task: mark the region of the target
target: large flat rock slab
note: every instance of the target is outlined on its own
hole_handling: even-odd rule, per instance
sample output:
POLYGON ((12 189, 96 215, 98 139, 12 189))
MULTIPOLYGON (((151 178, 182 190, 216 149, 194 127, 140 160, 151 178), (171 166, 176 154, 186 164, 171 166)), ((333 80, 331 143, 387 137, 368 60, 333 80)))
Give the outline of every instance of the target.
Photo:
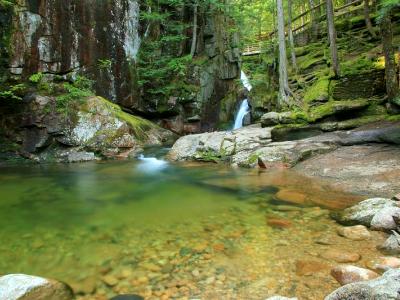
POLYGON ((317 155, 296 165, 294 169, 308 176, 316 177, 326 179, 335 186, 347 191, 365 195, 391 197, 400 191, 400 146, 384 144, 371 144, 367 145, 358 145, 342 147, 328 153, 317 155))

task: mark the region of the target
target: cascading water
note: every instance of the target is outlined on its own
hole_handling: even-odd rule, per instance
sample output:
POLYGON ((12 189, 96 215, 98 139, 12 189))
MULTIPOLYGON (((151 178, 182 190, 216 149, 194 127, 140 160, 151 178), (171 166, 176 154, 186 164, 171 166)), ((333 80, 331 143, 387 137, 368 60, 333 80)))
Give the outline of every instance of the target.
POLYGON ((168 167, 168 163, 164 160, 158 159, 155 157, 145 157, 144 155, 140 155, 138 158, 140 162, 137 168, 140 172, 151 174, 156 173, 163 170, 168 167))
MULTIPOLYGON (((240 108, 236 116, 233 130, 243 127, 243 121, 245 116, 250 112, 250 108, 249 104, 248 99, 244 99, 241 104, 240 108)), ((241 70, 241 80, 244 87, 250 92, 252 88, 252 86, 248 78, 245 73, 241 70)))
POLYGON ((249 111, 250 107, 247 99, 244 99, 241 104, 240 108, 237 114, 235 119, 234 130, 243 127, 243 120, 246 115, 249 111))
POLYGON ((246 74, 242 71, 241 72, 241 80, 244 87, 250 92, 252 88, 252 86, 249 80, 249 79, 246 74))

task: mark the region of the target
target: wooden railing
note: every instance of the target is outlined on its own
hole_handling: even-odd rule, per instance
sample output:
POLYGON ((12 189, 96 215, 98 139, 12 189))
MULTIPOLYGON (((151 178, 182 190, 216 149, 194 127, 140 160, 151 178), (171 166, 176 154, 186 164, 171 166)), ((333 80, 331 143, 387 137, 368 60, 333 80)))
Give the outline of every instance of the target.
MULTIPOLYGON (((259 35, 256 42, 249 44, 245 45, 242 51, 242 56, 256 55, 262 52, 261 46, 263 42, 272 39, 277 32, 277 30, 272 31, 272 32, 259 35)), ((355 5, 364 3, 364 0, 356 0, 351 2, 340 7, 335 8, 335 18, 339 18, 342 16, 355 11, 363 8, 365 6, 357 6, 355 5), (354 7, 351 10, 345 10, 350 7, 354 7)), ((312 12, 318 9, 326 4, 326 1, 322 1, 321 3, 310 9, 298 15, 292 19, 292 26, 298 21, 302 18, 308 16, 312 12)), ((306 22, 292 29, 293 33, 296 34, 308 29, 311 24, 311 15, 306 22)), ((326 14, 322 15, 315 21, 319 23, 326 20, 326 14)), ((286 28, 287 28, 288 24, 286 24, 286 28)), ((286 35, 288 30, 286 29, 286 35)))

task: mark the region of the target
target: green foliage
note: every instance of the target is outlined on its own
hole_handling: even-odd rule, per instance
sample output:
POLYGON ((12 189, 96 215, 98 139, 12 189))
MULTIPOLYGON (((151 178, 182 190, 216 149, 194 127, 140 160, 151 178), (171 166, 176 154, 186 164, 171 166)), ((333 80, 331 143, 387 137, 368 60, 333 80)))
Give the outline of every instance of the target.
POLYGON ((378 22, 381 22, 383 18, 391 14, 393 10, 400 8, 400 2, 397 0, 382 0, 380 3, 380 8, 378 16, 378 22))
POLYGON ((29 77, 29 81, 36 84, 41 82, 43 78, 43 73, 39 72, 34 74, 29 77))
POLYGON ((106 70, 110 69, 112 65, 112 61, 109 59, 99 59, 97 65, 100 69, 102 69, 106 70))
POLYGON ((22 99, 23 94, 26 89, 26 86, 23 84, 15 84, 17 85, 12 85, 7 88, 0 90, 0 100, 6 100, 17 101, 21 101, 22 99))
POLYGON ((77 76, 73 83, 67 83, 69 82, 63 84, 63 93, 56 97, 57 103, 56 101, 57 110, 61 112, 65 110, 72 104, 76 102, 80 104, 84 102, 85 98, 89 97, 94 95, 92 89, 93 81, 83 76, 77 76))
POLYGON ((344 61, 341 65, 342 71, 342 76, 354 75, 367 71, 374 69, 378 66, 377 65, 376 63, 370 59, 363 57, 359 57, 353 60, 344 61))
POLYGON ((7 9, 12 8, 14 5, 14 1, 4 0, 0 0, 0 8, 7 9))

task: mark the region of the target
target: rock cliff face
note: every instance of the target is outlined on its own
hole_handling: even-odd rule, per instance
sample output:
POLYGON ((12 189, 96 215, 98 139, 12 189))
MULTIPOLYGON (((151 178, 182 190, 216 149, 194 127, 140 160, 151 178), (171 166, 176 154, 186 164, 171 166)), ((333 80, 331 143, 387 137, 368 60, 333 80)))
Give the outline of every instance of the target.
MULTIPOLYGON (((202 61, 201 65, 191 64, 189 68, 188 82, 196 87, 190 96, 180 97, 172 95, 165 97, 151 98, 145 89, 138 87, 138 56, 141 50, 141 45, 150 36, 161 39, 160 33, 154 34, 155 30, 148 31, 150 25, 140 18, 140 13, 149 9, 144 1, 130 0, 101 1, 97 0, 17 0, 7 8, 2 4, 1 30, 2 40, 7 49, 1 52, 3 69, 8 69, 8 77, 19 80, 27 79, 31 74, 40 72, 52 75, 82 74, 94 80, 96 93, 134 112, 153 119, 162 120, 164 125, 179 133, 212 128, 220 121, 225 121, 233 116, 236 98, 232 95, 235 89, 235 80, 238 76, 239 60, 238 42, 236 36, 227 30, 229 19, 217 13, 207 13, 200 11, 198 15, 198 34, 195 59, 201 57, 202 61), (227 94, 232 103, 226 104, 227 94)), ((189 25, 193 22, 193 8, 185 7, 182 14, 182 21, 189 25)), ((190 44, 192 33, 190 29, 182 33, 186 36, 186 44, 190 44)), ((180 49, 175 55, 185 55, 188 49, 180 49)), ((160 49, 162 55, 164 50, 160 49)))

